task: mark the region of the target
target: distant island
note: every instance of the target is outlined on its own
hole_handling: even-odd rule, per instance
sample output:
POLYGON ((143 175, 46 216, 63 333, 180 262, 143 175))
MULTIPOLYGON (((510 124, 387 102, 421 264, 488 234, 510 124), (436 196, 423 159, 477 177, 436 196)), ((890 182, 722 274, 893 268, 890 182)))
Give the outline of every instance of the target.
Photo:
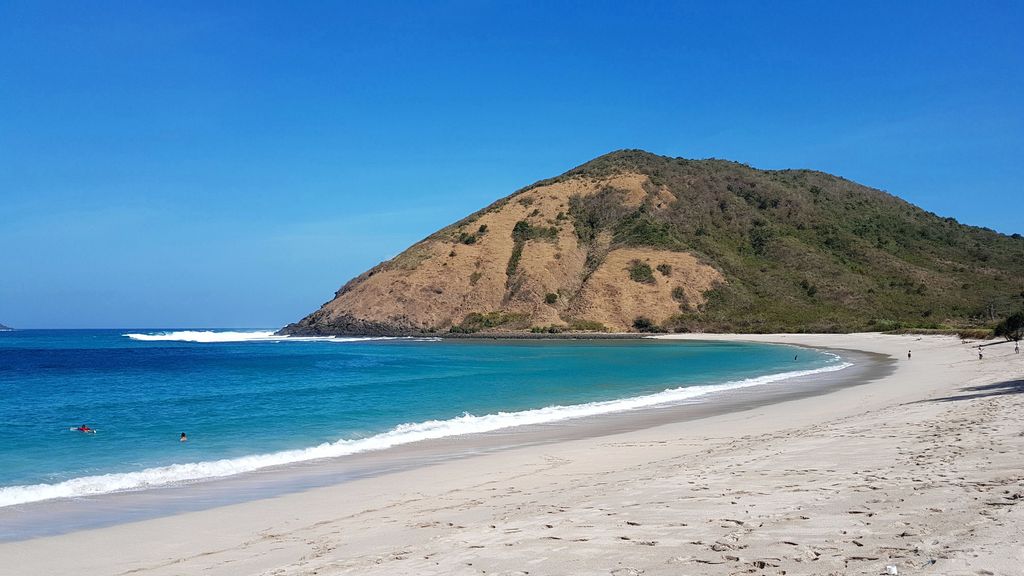
POLYGON ((1024 276, 1024 239, 942 218, 889 194, 829 174, 807 170, 759 170, 736 162, 663 157, 635 149, 607 154, 556 177, 530 185, 437 232, 346 283, 318 310, 280 332, 295 335, 526 332, 827 332, 988 327, 1021 305, 1020 277, 1024 276))
POLYGON ((2 324, 0 324, 0 325, 0 331, 11 331, 14 329, 2 324))

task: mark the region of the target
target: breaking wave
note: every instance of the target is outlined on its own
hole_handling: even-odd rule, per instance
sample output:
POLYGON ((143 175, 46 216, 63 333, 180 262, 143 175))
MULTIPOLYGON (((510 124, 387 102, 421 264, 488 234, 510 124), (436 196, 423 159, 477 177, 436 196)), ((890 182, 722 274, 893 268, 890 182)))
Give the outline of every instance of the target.
MULTIPOLYGON (((334 336, 312 337, 302 337, 278 335, 272 330, 248 331, 179 330, 148 333, 127 333, 122 335, 133 340, 142 341, 159 341, 205 343, 246 342, 257 341, 308 341, 351 342, 402 339, 398 337, 338 337, 334 336)), ((409 338, 420 340, 435 340, 435 338, 409 338)))

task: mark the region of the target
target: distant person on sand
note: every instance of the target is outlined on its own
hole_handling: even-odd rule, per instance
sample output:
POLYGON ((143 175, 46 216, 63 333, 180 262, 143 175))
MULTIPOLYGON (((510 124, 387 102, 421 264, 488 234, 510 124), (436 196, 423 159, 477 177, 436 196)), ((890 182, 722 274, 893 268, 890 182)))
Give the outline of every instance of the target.
POLYGON ((912 351, 908 350, 907 357, 909 359, 911 359, 911 352, 912 351))
POLYGON ((188 439, 187 438, 186 433, 182 432, 179 439, 180 442, 187 442, 188 439))
POLYGON ((981 349, 979 348, 978 352, 978 356, 979 360, 983 359, 983 353, 981 349))

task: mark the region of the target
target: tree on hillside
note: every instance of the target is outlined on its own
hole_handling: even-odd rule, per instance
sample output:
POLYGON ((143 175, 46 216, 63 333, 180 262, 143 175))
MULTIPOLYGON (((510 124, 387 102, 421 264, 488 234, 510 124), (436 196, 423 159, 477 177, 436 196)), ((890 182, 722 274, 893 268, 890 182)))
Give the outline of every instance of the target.
POLYGON ((1002 336, 1008 340, 1019 341, 1024 335, 1024 311, 1018 311, 999 323, 994 329, 994 333, 997 337, 1002 336))

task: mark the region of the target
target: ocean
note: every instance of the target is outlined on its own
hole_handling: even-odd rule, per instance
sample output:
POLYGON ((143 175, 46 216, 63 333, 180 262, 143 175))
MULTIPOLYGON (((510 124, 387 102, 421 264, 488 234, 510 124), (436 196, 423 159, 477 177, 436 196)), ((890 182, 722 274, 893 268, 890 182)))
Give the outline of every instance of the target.
POLYGON ((0 507, 198 482, 324 458, 333 458, 427 440, 680 403, 713 402, 715 391, 762 385, 792 377, 842 369, 849 364, 828 352, 777 345, 661 340, 444 340, 432 338, 284 338, 267 331, 197 330, 26 330, 0 333, 0 419, 4 426, 4 442, 0 444, 0 507), (84 423, 97 432, 91 435, 73 430, 84 423))

